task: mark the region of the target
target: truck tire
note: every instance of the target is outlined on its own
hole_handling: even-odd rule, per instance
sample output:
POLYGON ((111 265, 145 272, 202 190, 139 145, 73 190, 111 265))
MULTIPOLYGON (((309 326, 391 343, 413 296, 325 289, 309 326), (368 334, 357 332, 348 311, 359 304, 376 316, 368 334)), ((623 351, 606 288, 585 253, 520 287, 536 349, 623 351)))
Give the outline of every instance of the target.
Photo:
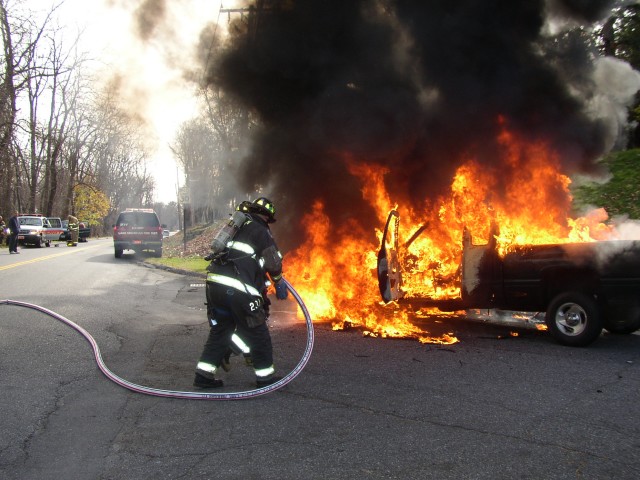
POLYGON ((162 248, 158 248, 160 249, 156 249, 154 252, 156 258, 161 258, 162 256, 162 248))
POLYGON ((640 329, 640 313, 637 306, 630 306, 627 308, 612 308, 607 310, 606 318, 604 320, 604 328, 609 332, 613 334, 630 334, 640 329))
POLYGON ((580 347, 589 345, 599 337, 603 328, 603 321, 599 305, 592 297, 581 292, 566 292, 558 295, 550 302, 546 312, 545 321, 549 331, 559 343, 564 345, 580 347))
POLYGON ((38 236, 36 241, 35 245, 37 248, 41 248, 43 244, 43 241, 41 236, 38 236))
POLYGON ((123 249, 115 248, 114 252, 115 258, 121 258, 123 253, 123 249))

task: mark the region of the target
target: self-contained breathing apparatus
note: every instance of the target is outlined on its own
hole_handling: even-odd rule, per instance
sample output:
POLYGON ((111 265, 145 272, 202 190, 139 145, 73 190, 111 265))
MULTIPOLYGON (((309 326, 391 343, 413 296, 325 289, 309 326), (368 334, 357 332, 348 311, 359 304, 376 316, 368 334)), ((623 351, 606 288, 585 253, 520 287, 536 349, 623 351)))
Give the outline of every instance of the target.
MULTIPOLYGON (((225 257, 228 252, 228 248, 233 239, 242 226, 251 218, 247 214, 251 212, 259 213, 266 216, 268 224, 274 222, 275 207, 268 199, 261 197, 253 202, 245 200, 238 205, 228 222, 220 222, 214 231, 210 249, 211 251, 204 259, 207 261, 225 261, 225 257)), ((282 259, 276 257, 280 254, 274 246, 273 249, 269 249, 262 253, 267 269, 273 268, 273 263, 282 259)))
MULTIPOLYGON (((234 238, 242 227, 251 220, 249 213, 259 213, 265 217, 268 223, 275 222, 275 208, 270 200, 261 197, 253 202, 243 201, 238 205, 228 221, 219 223, 214 231, 211 246, 211 252, 204 259, 210 263, 206 270, 213 274, 216 265, 232 264, 237 274, 239 273, 234 261, 239 259, 229 257, 230 249, 234 249, 234 238)), ((239 248, 244 254, 253 256, 263 269, 267 271, 272 271, 281 269, 282 257, 276 246, 272 245, 261 252, 248 251, 247 248, 239 248)), ((269 302, 265 294, 263 294, 267 311, 269 302)), ((278 278, 272 279, 277 282, 281 279, 279 275, 278 278)), ((265 286, 269 285, 268 281, 265 286)))
POLYGON ((228 222, 221 222, 213 233, 213 238, 210 246, 211 251, 204 259, 207 261, 211 261, 219 258, 226 253, 228 245, 233 239, 242 226, 248 219, 247 214, 237 209, 233 214, 228 222))

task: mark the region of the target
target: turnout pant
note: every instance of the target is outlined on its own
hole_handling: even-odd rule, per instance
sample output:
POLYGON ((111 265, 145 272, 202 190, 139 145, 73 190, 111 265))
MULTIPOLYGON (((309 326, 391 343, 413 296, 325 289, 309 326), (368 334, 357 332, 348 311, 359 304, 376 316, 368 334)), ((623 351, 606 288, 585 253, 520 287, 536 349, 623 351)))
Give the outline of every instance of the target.
POLYGON ((273 367, 273 356, 271 338, 266 322, 267 317, 263 297, 255 297, 231 287, 213 282, 207 282, 206 290, 208 318, 211 326, 208 337, 199 360, 219 367, 231 344, 231 337, 235 330, 250 348, 254 367, 256 371, 273 367))

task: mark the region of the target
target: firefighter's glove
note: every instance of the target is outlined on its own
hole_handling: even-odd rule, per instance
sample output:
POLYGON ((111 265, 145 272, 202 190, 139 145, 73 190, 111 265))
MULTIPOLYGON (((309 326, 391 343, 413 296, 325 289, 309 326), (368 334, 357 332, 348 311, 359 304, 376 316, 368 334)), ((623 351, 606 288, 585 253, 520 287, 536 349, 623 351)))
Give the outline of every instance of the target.
POLYGON ((276 294, 276 298, 279 300, 286 300, 288 296, 288 291, 286 285, 284 281, 280 281, 275 284, 276 294))

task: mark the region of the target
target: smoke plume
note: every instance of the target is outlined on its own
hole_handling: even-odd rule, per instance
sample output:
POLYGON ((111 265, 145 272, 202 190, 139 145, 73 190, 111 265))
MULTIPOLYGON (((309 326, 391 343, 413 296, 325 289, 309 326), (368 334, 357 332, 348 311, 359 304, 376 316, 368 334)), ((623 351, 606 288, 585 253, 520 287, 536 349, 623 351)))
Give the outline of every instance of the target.
POLYGON ((551 0, 506 1, 502 0, 310 0, 302 1, 264 1, 268 9, 247 35, 237 35, 216 62, 210 63, 207 78, 236 97, 261 119, 259 128, 253 133, 251 150, 241 167, 241 182, 248 191, 259 185, 277 203, 281 223, 293 234, 288 245, 295 246, 298 220, 320 198, 330 219, 337 227, 354 216, 370 232, 380 222, 361 195, 361 181, 349 173, 349 162, 365 162, 389 169, 384 181, 393 201, 423 208, 449 188, 455 169, 470 156, 491 167, 500 159, 497 136, 504 123, 523 138, 546 141, 562 158, 564 173, 591 172, 595 161, 619 139, 620 111, 639 87, 636 72, 627 71, 633 79, 624 99, 614 95, 616 108, 599 109, 603 95, 602 67, 597 69, 587 40, 578 30, 564 31, 557 25, 590 25, 610 14, 613 1, 551 0), (555 22, 556 33, 550 36, 549 22, 555 22))

